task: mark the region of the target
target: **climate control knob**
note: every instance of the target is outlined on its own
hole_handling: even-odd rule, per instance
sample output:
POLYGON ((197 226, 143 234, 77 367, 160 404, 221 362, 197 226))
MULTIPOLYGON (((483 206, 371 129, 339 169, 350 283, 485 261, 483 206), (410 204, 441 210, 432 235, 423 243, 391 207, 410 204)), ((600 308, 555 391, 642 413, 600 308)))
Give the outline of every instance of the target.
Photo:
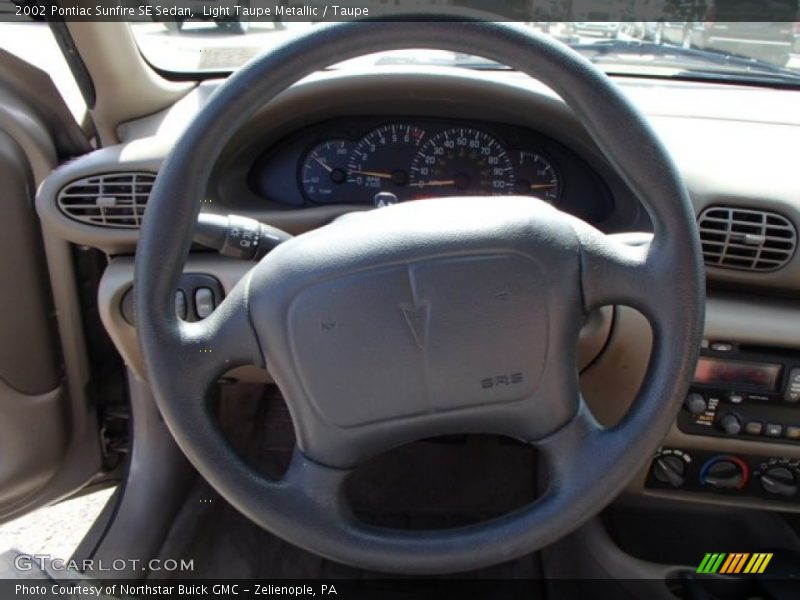
POLYGON ((655 459, 652 469, 654 478, 661 483, 668 484, 674 487, 680 487, 684 484, 685 466, 684 460, 678 456, 672 455, 662 455, 655 459))
POLYGON ((794 496, 798 491, 798 484, 794 473, 789 469, 785 467, 772 467, 765 471, 761 476, 761 484, 763 489, 769 493, 789 497, 794 496))
POLYGON ((701 471, 700 478, 702 484, 721 489, 741 489, 746 483, 749 476, 749 471, 747 466, 744 462, 737 458, 729 456, 713 459, 706 464, 701 471))
POLYGON ((739 417, 732 413, 726 413, 719 419, 719 425, 722 430, 729 435, 736 435, 740 433, 742 426, 739 417))

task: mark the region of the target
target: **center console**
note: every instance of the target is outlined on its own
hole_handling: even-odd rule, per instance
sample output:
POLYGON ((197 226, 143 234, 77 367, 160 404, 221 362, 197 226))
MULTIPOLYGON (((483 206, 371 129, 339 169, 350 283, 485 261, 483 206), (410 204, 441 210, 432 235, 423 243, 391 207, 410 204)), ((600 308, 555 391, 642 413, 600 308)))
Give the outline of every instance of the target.
POLYGON ((664 446, 654 458, 644 483, 646 488, 658 493, 669 490, 773 501, 783 504, 800 502, 800 461, 798 452, 788 449, 800 445, 800 352, 781 349, 742 345, 730 342, 706 342, 702 349, 692 384, 676 423, 685 446, 664 446), (729 442, 713 442, 708 438, 726 438, 729 442), (715 445, 728 451, 714 451, 715 445))

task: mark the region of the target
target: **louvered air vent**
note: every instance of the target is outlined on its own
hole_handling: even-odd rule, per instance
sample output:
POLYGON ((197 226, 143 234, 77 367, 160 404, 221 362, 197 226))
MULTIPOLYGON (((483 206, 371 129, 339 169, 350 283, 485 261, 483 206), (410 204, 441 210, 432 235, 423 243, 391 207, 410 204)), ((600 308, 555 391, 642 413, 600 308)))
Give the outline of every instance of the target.
POLYGON ((59 207, 67 216, 78 221, 100 226, 120 228, 139 228, 149 195, 156 177, 154 173, 138 172, 125 172, 123 173, 108 173, 89 177, 72 182, 61 190, 57 199, 59 207))
POLYGON ((792 256, 795 250, 797 237, 794 225, 786 218, 773 212, 727 207, 711 207, 703 211, 698 219, 699 228, 705 262, 709 266, 757 271, 771 271, 784 266, 792 256))

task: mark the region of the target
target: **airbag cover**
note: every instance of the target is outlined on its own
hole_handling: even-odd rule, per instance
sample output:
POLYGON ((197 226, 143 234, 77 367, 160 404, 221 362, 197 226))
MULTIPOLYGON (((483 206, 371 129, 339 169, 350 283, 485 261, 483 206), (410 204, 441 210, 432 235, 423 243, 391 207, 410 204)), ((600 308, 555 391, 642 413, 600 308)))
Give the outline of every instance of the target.
POLYGON ((313 406, 327 422, 343 427, 451 410, 494 402, 511 402, 533 395, 545 361, 547 337, 546 296, 536 289, 543 276, 533 259, 507 254, 435 258, 402 265, 377 268, 318 283, 302 291, 293 302, 289 314, 289 330, 293 345, 293 358, 313 406))
POLYGON ((298 432, 298 443, 306 454, 327 464, 347 465, 363 454, 435 432, 509 432, 528 439, 548 432, 569 419, 576 406, 557 401, 573 382, 546 376, 574 361, 574 339, 580 327, 573 317, 581 311, 578 241, 569 219, 548 205, 531 197, 455 198, 407 203, 349 216, 283 244, 256 267, 251 279, 250 314, 270 371, 284 393, 298 432))

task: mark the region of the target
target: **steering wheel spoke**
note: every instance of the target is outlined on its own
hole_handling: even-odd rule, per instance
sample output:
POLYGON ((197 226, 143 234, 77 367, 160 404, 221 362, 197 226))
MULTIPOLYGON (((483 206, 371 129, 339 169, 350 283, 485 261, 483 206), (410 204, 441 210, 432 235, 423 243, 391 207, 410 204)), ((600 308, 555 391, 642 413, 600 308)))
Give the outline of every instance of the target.
POLYGON ((346 501, 344 488, 346 479, 353 470, 336 468, 322 465, 312 460, 296 448, 293 455, 289 468, 282 481, 286 486, 295 490, 302 502, 307 503, 306 513, 310 515, 315 514, 330 522, 336 522, 343 519, 350 520, 354 518, 346 501))
POLYGON ((558 493, 561 488, 575 485, 574 479, 581 476, 581 469, 589 467, 596 468, 596 460, 586 460, 600 449, 607 432, 596 420, 583 399, 579 399, 578 409, 573 418, 557 431, 542 439, 532 442, 533 446, 543 454, 549 470, 549 480, 548 493, 558 493))
POLYGON ((589 311, 605 305, 620 304, 630 306, 650 315, 654 298, 659 297, 653 293, 664 283, 660 276, 658 265, 653 258, 655 253, 651 252, 652 235, 632 234, 606 235, 582 223, 577 229, 581 242, 582 264, 582 280, 585 310, 589 311))

